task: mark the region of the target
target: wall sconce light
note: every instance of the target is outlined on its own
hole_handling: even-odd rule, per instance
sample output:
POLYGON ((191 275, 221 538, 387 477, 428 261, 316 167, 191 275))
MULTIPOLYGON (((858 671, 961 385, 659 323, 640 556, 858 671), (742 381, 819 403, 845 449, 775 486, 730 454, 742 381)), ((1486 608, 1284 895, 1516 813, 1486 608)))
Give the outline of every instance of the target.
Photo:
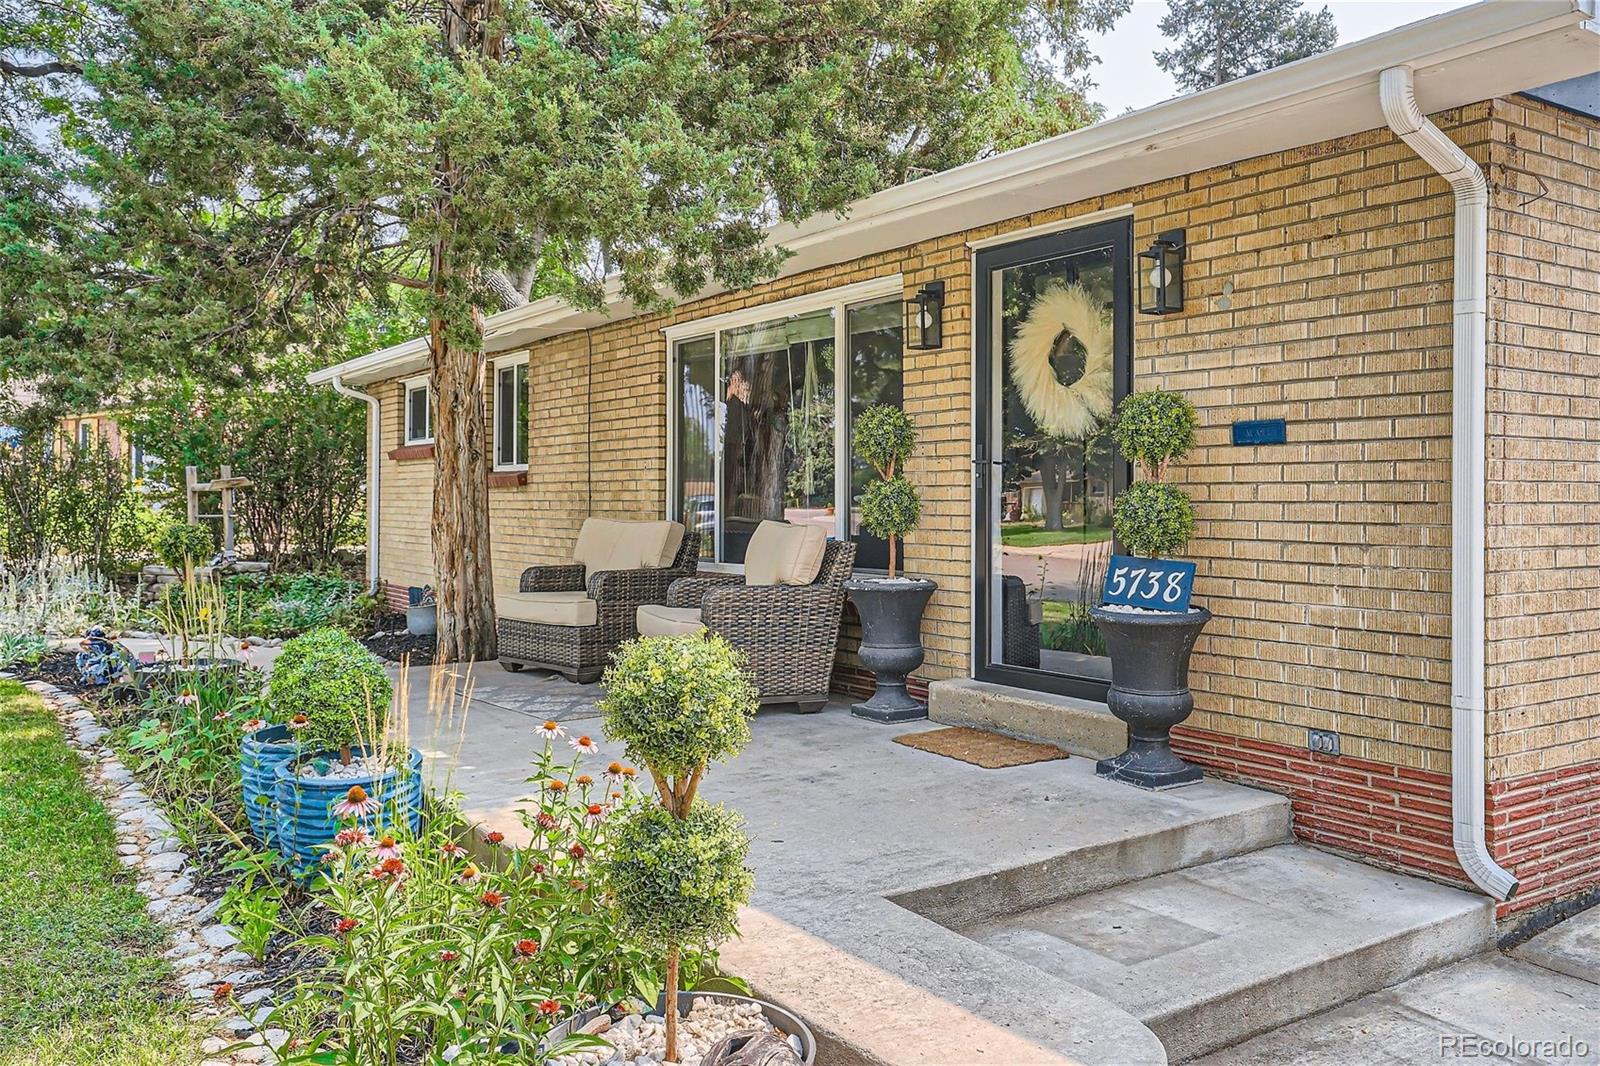
POLYGON ((1161 315, 1180 313, 1183 309, 1183 266, 1186 245, 1184 229, 1161 232, 1148 249, 1139 253, 1139 311, 1144 314, 1161 315))
POLYGON ((945 284, 943 280, 934 280, 926 283, 918 289, 911 300, 906 301, 908 308, 912 309, 912 339, 908 347, 921 350, 934 350, 942 347, 942 318, 945 284))

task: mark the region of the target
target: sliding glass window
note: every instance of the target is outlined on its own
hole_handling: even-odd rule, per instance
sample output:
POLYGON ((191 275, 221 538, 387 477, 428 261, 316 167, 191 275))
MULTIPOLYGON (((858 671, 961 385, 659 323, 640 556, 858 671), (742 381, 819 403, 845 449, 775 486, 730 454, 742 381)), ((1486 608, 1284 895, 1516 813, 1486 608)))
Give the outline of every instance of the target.
POLYGON ((859 568, 885 567, 885 545, 859 529, 855 505, 872 472, 850 458, 849 423, 871 403, 901 403, 902 301, 897 297, 860 304, 832 303, 787 316, 739 324, 676 342, 672 348, 673 516, 703 534, 702 553, 709 561, 742 564, 750 537, 761 521, 771 519, 822 526, 831 537, 857 539, 859 568))

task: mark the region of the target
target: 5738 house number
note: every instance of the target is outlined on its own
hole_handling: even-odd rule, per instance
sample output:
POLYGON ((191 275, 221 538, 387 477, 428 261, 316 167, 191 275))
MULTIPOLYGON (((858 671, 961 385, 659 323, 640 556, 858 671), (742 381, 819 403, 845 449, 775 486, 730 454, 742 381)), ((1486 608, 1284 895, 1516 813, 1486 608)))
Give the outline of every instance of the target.
POLYGON ((1187 612, 1196 568, 1194 563, 1113 555, 1108 564, 1102 595, 1103 602, 1170 612, 1187 612))

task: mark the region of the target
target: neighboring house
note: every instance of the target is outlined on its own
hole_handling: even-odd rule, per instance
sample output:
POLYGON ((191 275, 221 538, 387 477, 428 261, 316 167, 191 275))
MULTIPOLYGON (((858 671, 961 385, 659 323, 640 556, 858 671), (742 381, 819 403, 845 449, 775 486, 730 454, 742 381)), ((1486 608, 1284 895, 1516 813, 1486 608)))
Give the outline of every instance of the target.
MULTIPOLYGON (((1600 496, 1600 129, 1595 80, 1570 82, 1551 103, 1535 89, 1600 71, 1600 43, 1582 3, 1539 0, 1468 7, 1353 45, 901 186, 773 235, 793 253, 778 279, 742 292, 711 292, 664 314, 637 315, 620 297, 604 315, 545 299, 487 320, 493 558, 499 588, 511 589, 525 565, 566 559, 584 516, 674 517, 713 533, 705 566, 738 568, 752 523, 785 515, 850 537, 862 472, 849 458, 849 418, 868 402, 897 402, 916 417, 922 443, 907 472, 925 493, 924 525, 906 542, 905 567, 940 584, 923 629, 935 717, 971 677, 999 685, 999 705, 1054 693, 1053 715, 1103 714, 1104 669, 1034 669, 1005 662, 1000 587, 1011 559, 998 540, 1006 439, 1047 404, 1019 393, 1007 355, 1048 294, 1075 291, 1108 311, 1115 391, 1170 388, 1194 400, 1202 423, 1197 450, 1172 471, 1198 504, 1196 599, 1216 614, 1193 656, 1194 716, 1175 735, 1184 754, 1219 774, 1294 795, 1298 835, 1379 863, 1503 892, 1489 855, 1521 881, 1503 916, 1600 888, 1600 496), (1183 239, 1181 314, 1140 314, 1137 305, 1151 269, 1134 258, 1177 230, 1183 239), (1488 175, 1487 219, 1471 202, 1474 167, 1459 174, 1460 203, 1408 108, 1408 70, 1422 111, 1488 175), (942 336, 926 348, 904 306, 930 283, 943 283, 942 336), (1283 419, 1285 444, 1233 444, 1233 423, 1283 419), (774 424, 785 427, 787 482, 777 485, 752 457, 774 445, 774 424), (1472 848, 1475 794, 1486 795, 1488 856, 1472 848), (1309 729, 1336 734, 1341 755, 1311 754, 1309 729)), ((378 568, 392 590, 429 583, 432 425, 424 337, 310 375, 377 398, 378 568)), ((1041 580, 1044 597, 1072 603, 1086 582, 1041 580)), ((1064 389, 1088 355, 1057 345, 1064 389)), ((837 678, 857 684, 847 635, 837 678)), ((1125 485, 1127 468, 1107 461, 1102 478, 1125 485)))
POLYGON ((58 420, 56 440, 81 449, 87 449, 102 441, 113 459, 126 462, 131 480, 146 481, 159 465, 159 459, 147 452, 143 444, 120 423, 115 412, 109 409, 90 412, 69 414, 58 420))

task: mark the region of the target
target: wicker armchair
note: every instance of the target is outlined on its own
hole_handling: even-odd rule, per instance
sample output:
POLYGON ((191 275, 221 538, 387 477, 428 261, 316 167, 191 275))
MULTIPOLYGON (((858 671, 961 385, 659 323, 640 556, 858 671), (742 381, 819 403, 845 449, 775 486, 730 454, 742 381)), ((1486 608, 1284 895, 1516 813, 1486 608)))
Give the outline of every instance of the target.
POLYGON ((701 575, 675 580, 667 592, 666 611, 655 610, 655 617, 665 621, 698 610, 698 625, 722 636, 745 655, 763 704, 794 703, 804 712, 820 711, 827 702, 845 596, 843 585, 853 572, 855 544, 831 541, 826 545, 818 575, 810 585, 747 585, 742 576, 731 574, 701 575))
POLYGON ((700 534, 688 532, 684 536, 670 566, 604 570, 591 573, 580 563, 528 567, 521 576, 519 593, 551 593, 546 621, 509 617, 502 611, 497 619, 498 658, 503 668, 514 672, 528 667, 553 670, 580 684, 598 680, 618 645, 637 636, 636 617, 639 605, 664 602, 671 584, 697 572, 700 534))

